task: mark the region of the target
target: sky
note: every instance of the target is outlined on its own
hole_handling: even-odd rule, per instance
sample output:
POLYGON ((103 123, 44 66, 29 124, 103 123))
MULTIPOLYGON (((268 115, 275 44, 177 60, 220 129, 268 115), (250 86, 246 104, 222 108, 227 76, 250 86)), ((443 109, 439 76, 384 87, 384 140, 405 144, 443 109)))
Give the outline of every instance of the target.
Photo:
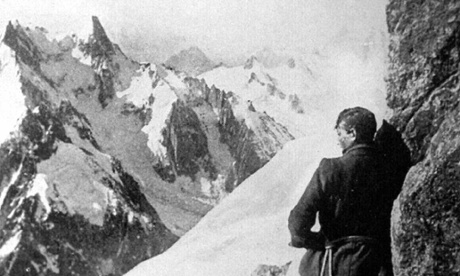
POLYGON ((193 45, 199 46, 211 59, 218 61, 231 61, 238 60, 264 48, 291 53, 307 52, 331 43, 349 30, 356 34, 354 39, 346 43, 363 43, 361 35, 368 33, 368 29, 383 29, 385 15, 384 8, 386 1, 344 0, 283 0, 234 0, 230 1, 216 0, 135 0, 94 0, 90 1, 76 0, 0 0, 0 26, 6 26, 8 20, 19 20, 21 25, 45 27, 51 35, 77 33, 84 37, 91 31, 91 15, 97 15, 113 42, 119 43, 127 54, 138 61, 165 61, 169 56, 193 45))

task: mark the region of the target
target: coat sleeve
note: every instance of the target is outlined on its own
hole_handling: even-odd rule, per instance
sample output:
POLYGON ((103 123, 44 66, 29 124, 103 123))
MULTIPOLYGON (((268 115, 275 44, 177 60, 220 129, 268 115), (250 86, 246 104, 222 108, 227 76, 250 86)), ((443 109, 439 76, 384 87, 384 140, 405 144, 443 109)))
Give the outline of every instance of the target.
POLYGON ((321 207, 324 195, 324 171, 327 170, 328 159, 323 159, 320 163, 319 167, 316 170, 305 191, 297 204, 290 213, 288 221, 288 225, 291 235, 291 246, 301 248, 320 249, 324 249, 325 237, 320 233, 312 232, 311 229, 315 223, 317 213, 321 207))

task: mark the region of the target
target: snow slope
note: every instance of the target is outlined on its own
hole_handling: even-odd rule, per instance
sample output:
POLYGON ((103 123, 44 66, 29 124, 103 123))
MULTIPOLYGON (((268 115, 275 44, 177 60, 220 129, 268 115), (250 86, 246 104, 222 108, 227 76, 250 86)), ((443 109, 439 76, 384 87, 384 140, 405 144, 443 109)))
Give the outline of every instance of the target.
POLYGON ((335 146, 334 133, 325 131, 320 135, 298 139, 288 143, 269 163, 249 178, 202 219, 196 227, 191 230, 172 247, 163 254, 142 263, 126 274, 127 276, 162 275, 238 276, 251 274, 259 264, 267 264, 280 266, 292 261, 291 268, 288 275, 296 275, 298 265, 304 250, 291 248, 287 245, 290 240, 287 224, 287 219, 290 211, 297 202, 322 157, 332 157, 340 154, 339 148, 335 146))

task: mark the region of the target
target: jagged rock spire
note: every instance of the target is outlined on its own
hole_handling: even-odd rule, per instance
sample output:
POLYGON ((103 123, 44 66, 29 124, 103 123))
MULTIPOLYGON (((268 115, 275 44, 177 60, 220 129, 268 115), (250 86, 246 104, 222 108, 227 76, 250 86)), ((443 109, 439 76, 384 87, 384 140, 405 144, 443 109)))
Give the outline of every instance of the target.
POLYGON ((4 37, 2 42, 15 51, 18 58, 28 65, 34 68, 39 68, 39 62, 44 58, 34 43, 24 30, 18 23, 14 25, 10 21, 7 26, 4 37))
POLYGON ((93 46, 99 46, 99 50, 103 53, 108 54, 114 54, 115 52, 113 45, 107 35, 104 29, 97 16, 92 16, 93 26, 93 39, 94 39, 93 43, 96 44, 93 46))

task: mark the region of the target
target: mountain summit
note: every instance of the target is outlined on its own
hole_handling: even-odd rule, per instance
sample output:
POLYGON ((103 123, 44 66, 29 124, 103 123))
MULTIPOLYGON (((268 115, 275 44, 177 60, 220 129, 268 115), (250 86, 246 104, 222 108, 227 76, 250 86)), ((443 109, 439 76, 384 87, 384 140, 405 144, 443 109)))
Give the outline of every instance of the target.
POLYGON ((193 77, 210 70, 214 68, 218 65, 211 60, 197 47, 190 47, 189 49, 180 51, 178 54, 172 56, 164 63, 166 67, 172 68, 178 71, 184 72, 193 77))
POLYGON ((101 53, 114 54, 115 51, 113 46, 110 40, 106 34, 105 30, 99 20, 96 16, 92 16, 93 26, 93 36, 95 43, 98 47, 99 48, 101 53))

